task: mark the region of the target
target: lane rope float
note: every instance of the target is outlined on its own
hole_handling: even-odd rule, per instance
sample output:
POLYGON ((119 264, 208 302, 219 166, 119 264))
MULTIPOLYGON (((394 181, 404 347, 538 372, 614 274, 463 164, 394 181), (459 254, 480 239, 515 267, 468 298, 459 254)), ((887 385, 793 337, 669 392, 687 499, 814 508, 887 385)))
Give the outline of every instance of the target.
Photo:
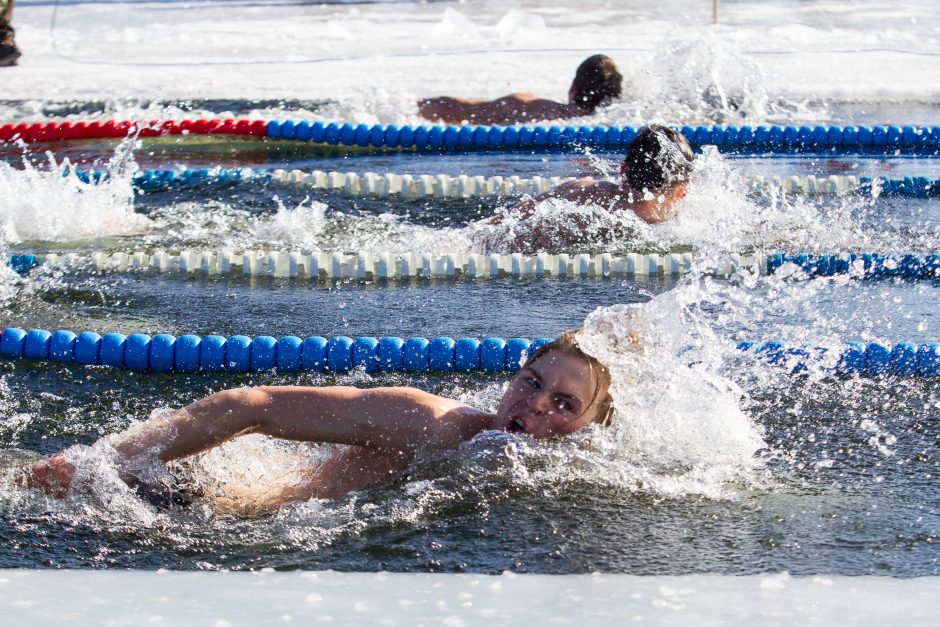
MULTIPOLYGON (((61 122, 38 122, 0 125, 0 141, 36 142, 127 137, 137 132, 143 137, 166 135, 242 135, 301 141, 327 145, 366 148, 438 150, 520 149, 531 150, 586 147, 619 149, 629 145, 639 130, 633 126, 507 126, 373 125, 316 121, 229 119, 197 119, 192 120, 61 122)), ((940 156, 940 126, 854 126, 795 125, 691 126, 675 127, 684 134, 693 146, 714 145, 720 150, 742 154, 866 152, 877 154, 904 152, 930 156, 940 156)))
MULTIPOLYGON (((439 338, 358 337, 285 337, 235 335, 230 337, 133 333, 128 335, 114 333, 32 330, 8 327, 0 335, 0 356, 113 367, 137 371, 176 372, 233 372, 294 371, 347 372, 361 367, 367 372, 513 372, 519 369, 527 356, 552 339, 500 338, 439 338)), ((940 342, 899 342, 892 346, 852 341, 838 349, 835 372, 841 374, 920 376, 940 376, 940 342)), ((744 342, 737 344, 738 349, 797 373, 804 371, 836 349, 808 346, 788 347, 777 340, 758 343, 744 342)))
MULTIPOLYGON (((577 179, 573 177, 480 176, 437 174, 384 174, 292 169, 204 168, 203 169, 161 170, 150 169, 137 172, 132 176, 132 184, 143 193, 167 189, 175 185, 192 185, 211 182, 273 181, 280 184, 324 190, 355 196, 418 198, 458 198, 535 196, 577 179)), ((887 196, 940 197, 940 178, 918 177, 889 178, 834 175, 824 177, 794 176, 763 176, 741 177, 741 183, 751 191, 765 193, 779 191, 789 194, 820 196, 853 194, 887 196)), ((111 178, 106 171, 65 169, 62 176, 73 174, 82 182, 98 184, 111 178)))
MULTIPOLYGON (((619 278, 676 276, 690 272, 695 259, 694 253, 558 254, 501 254, 328 252, 185 250, 173 253, 162 250, 81 254, 15 254, 8 257, 8 265, 17 272, 25 273, 40 265, 57 267, 67 271, 108 272, 140 271, 145 272, 284 278, 313 281, 357 280, 361 281, 425 279, 572 278, 619 278)), ((940 280, 940 254, 888 254, 866 253, 811 254, 757 253, 752 255, 730 254, 720 263, 712 264, 709 273, 728 277, 742 268, 768 275, 786 267, 814 276, 849 275, 856 278, 875 279, 940 280)))

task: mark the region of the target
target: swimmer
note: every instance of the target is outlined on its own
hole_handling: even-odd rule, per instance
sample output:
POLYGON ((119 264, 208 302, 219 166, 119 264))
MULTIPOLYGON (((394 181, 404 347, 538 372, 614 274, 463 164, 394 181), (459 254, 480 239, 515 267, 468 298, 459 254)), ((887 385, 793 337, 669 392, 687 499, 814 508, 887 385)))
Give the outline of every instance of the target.
MULTIPOLYGON (((274 511, 283 503, 314 498, 335 498, 370 485, 407 466, 420 452, 450 449, 486 430, 508 431, 541 439, 565 436, 591 423, 610 424, 613 412, 608 369, 578 347, 577 331, 569 331, 535 351, 510 383, 494 414, 417 389, 402 387, 379 388, 274 386, 232 389, 219 392, 164 416, 155 417, 105 439, 115 453, 122 479, 132 486, 139 483, 131 469, 146 466, 147 460, 159 459, 163 463, 201 453, 238 436, 251 433, 289 440, 347 445, 307 473, 300 484, 279 490, 243 507, 224 507, 228 512, 252 515, 274 511)), ((62 452, 28 469, 23 483, 58 498, 66 496, 77 470, 62 452)))
POLYGON ((580 205, 594 204, 612 211, 631 211, 646 223, 661 223, 676 215, 677 201, 685 196, 695 156, 687 139, 674 129, 658 125, 642 127, 628 147, 620 169, 621 182, 600 181, 587 177, 565 183, 550 191, 519 203, 508 210, 521 212, 523 218, 531 214, 535 204, 550 198, 564 199, 580 205))
POLYGON ((568 103, 539 98, 530 93, 514 93, 491 101, 444 97, 425 99, 418 102, 418 109, 421 116, 430 120, 453 124, 465 122, 475 124, 513 124, 541 120, 565 119, 593 114, 598 107, 607 105, 621 95, 622 77, 613 60, 606 56, 598 54, 588 58, 579 66, 569 90, 568 103))

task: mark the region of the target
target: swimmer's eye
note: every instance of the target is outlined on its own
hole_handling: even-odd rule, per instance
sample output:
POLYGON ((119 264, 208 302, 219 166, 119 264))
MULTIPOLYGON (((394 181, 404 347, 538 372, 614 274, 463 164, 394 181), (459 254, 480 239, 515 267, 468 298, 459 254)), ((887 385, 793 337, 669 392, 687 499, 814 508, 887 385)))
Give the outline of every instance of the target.
POLYGON ((526 384, 530 387, 534 389, 538 389, 542 386, 538 378, 533 376, 528 376, 523 379, 526 384))
POLYGON ((556 401, 556 405, 560 410, 569 412, 573 410, 573 404, 569 400, 562 398, 558 398, 556 401))

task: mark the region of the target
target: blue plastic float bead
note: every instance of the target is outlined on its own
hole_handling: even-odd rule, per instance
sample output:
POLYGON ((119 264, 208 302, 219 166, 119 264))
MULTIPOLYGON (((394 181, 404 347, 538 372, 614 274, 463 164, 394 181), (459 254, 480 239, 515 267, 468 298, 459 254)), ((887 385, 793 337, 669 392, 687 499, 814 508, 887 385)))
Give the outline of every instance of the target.
POLYGON ((327 345, 327 366, 330 371, 337 372, 349 372, 353 367, 352 353, 353 339, 345 336, 337 336, 328 340, 327 345))
POLYGON ((455 343, 453 339, 448 337, 439 337, 431 340, 428 351, 429 359, 429 367, 431 371, 442 372, 448 372, 454 370, 455 360, 455 343))
POLYGON ((592 134, 595 128, 587 126, 582 126, 578 128, 575 141, 579 144, 583 146, 591 145, 592 141, 592 134))
POLYGON ((934 342, 921 344, 918 350, 918 364, 917 373, 922 376, 935 376, 940 375, 940 343, 934 342))
POLYGON ((532 144, 538 147, 543 147, 547 145, 548 141, 548 131, 545 127, 541 126, 536 126, 533 131, 532 144))
POLYGON ((910 254, 905 254, 900 260, 897 274, 906 279, 920 279, 922 270, 920 257, 910 254))
POLYGON ((842 140, 841 144, 847 148, 858 146, 858 130, 855 126, 849 125, 842 128, 842 140))
POLYGON ((622 129, 617 127, 609 127, 606 134, 606 139, 605 143, 607 147, 617 148, 622 146, 624 142, 622 134, 622 129))
POLYGON ((546 138, 546 142, 549 146, 554 147, 561 145, 561 140, 562 132, 560 127, 553 125, 547 131, 546 138))
POLYGON ((270 370, 276 368, 277 339, 270 336, 258 336, 251 340, 250 351, 250 370, 253 372, 258 372, 270 370))
POLYGON ((226 372, 244 373, 249 371, 250 366, 251 338, 243 335, 235 335, 227 338, 225 346, 225 355, 224 368, 226 372))
POLYGON ((356 135, 356 128, 350 123, 345 123, 340 126, 339 133, 339 140, 342 145, 346 146, 350 146, 355 143, 356 135))
POLYGON ((302 121, 297 124, 295 134, 296 139, 303 141, 309 141, 311 136, 310 122, 306 121, 302 121))
POLYGON ((337 145, 340 141, 340 126, 334 122, 326 126, 324 136, 326 143, 333 145, 337 145))
POLYGON ((900 127, 893 125, 887 127, 886 134, 886 145, 894 147, 900 147, 902 144, 902 132, 900 127))
POLYGON ((429 140, 429 131, 427 127, 423 125, 421 125, 414 130, 413 141, 415 147, 419 149, 423 149, 427 148, 429 140))
POLYGON ((524 126, 519 129, 518 134, 517 141, 517 145, 522 146, 530 146, 533 144, 534 134, 534 129, 528 126, 524 126))
POLYGON ((828 128, 827 139, 827 145, 837 147, 842 146, 844 142, 844 136, 843 129, 838 126, 832 126, 828 128))
POLYGON ((754 143, 754 132, 751 126, 745 125, 740 128, 738 132, 738 143, 742 146, 751 147, 754 143))
POLYGON ((481 368, 487 372, 501 372, 505 367, 505 339, 494 337, 490 337, 485 339, 479 344, 480 362, 481 368))
POLYGON ((842 352, 838 363, 836 369, 838 373, 846 374, 860 373, 866 371, 866 347, 862 342, 856 341, 849 341, 842 352))
POLYGON ((894 374, 899 375, 908 375, 916 373, 918 364, 918 349, 917 345, 911 342, 900 342, 893 347, 892 356, 891 369, 894 374))
POLYGON ((720 125, 716 125, 711 128, 710 141, 708 142, 717 146, 724 146, 726 137, 725 134, 725 127, 720 125))
POLYGON ((354 340, 352 347, 352 363, 353 367, 364 367, 367 372, 376 372, 379 368, 378 345, 378 339, 371 337, 359 337, 354 340))
POLYGON ((862 126, 858 128, 857 135, 857 142, 860 147, 865 148, 873 146, 873 134, 872 127, 862 126))
POLYGON ((311 127, 310 136, 310 140, 317 143, 323 143, 325 139, 326 133, 326 126, 321 122, 319 121, 314 123, 311 127))
POLYGON ((711 142, 711 129, 707 126, 701 125, 695 128, 695 138, 693 143, 700 146, 712 143, 711 142))
POLYGON ((504 131, 503 127, 497 126, 493 126, 488 131, 486 139, 486 145, 493 147, 498 147, 504 144, 503 139, 504 131))
POLYGON ((375 147, 381 147, 385 145, 386 129, 382 124, 374 124, 369 131, 369 144, 375 147))
POLYGON ((828 127, 818 125, 813 128, 813 143, 818 147, 827 147, 829 144, 829 131, 828 127))
POLYGON ((726 146, 740 147, 740 135, 739 130, 735 125, 730 125, 725 128, 723 141, 726 146))
POLYGON ((754 128, 753 145, 755 146, 763 148, 770 144, 770 132, 768 127, 762 125, 754 128))
POLYGON ((808 126, 800 126, 798 130, 798 143, 800 148, 806 150, 814 145, 814 136, 813 129, 808 126))
POLYGON ((384 337, 379 340, 377 352, 379 366, 379 370, 396 372, 403 370, 403 351, 404 339, 396 337, 384 337))
POLYGON ((513 338, 506 341, 505 351, 504 369, 511 372, 519 370, 522 364, 523 357, 527 358, 529 354, 530 346, 529 340, 522 338, 513 338))
POLYGON ((532 342, 529 349, 529 356, 533 355, 539 348, 554 341, 554 338, 546 338, 537 338, 534 340, 532 342))
POLYGON ((369 145, 371 131, 370 127, 364 124, 358 124, 355 128, 353 140, 356 145, 360 147, 365 147, 369 145))
POLYGON ((423 338, 410 338, 404 342, 402 353, 403 355, 403 367, 405 371, 412 372, 416 372, 427 371, 429 367, 429 342, 423 338))
POLYGON ((296 139, 296 130, 295 123, 289 120, 281 123, 280 130, 280 137, 284 139, 296 139))
POLYGON ((0 339, 0 354, 7 357, 23 357, 23 355, 27 334, 25 330, 18 328, 5 328, 0 339))
POLYGON ((449 148, 453 148, 458 145, 459 137, 459 128, 450 124, 446 128, 444 132, 444 145, 449 148))
POLYGON ((428 141, 431 148, 441 148, 444 144, 444 130, 442 127, 435 125, 429 130, 428 141))
POLYGON ((773 125, 769 130, 769 143, 773 146, 782 146, 785 140, 784 137, 784 131, 783 127, 778 125, 773 125))
MULTIPOLYGON (((686 125, 681 127, 680 132, 686 139, 690 144, 695 142, 695 129, 690 126, 686 125)), ((628 128, 633 128, 624 126, 624 132, 626 132, 628 128)))
POLYGON ((174 370, 175 362, 175 347, 178 339, 175 336, 168 334, 156 334, 150 342, 149 357, 149 365, 150 369, 160 372, 168 372, 174 370))
POLYGON ((907 125, 901 128, 901 144, 906 147, 912 147, 917 145, 918 141, 918 132, 916 128, 909 125, 907 125))
POLYGON ((783 131, 783 146, 789 149, 795 149, 799 148, 800 141, 799 138, 799 129, 789 124, 783 131))
POLYGON ((397 147, 400 143, 400 137, 401 131, 397 125, 392 124, 387 127, 386 128, 384 136, 384 144, 389 147, 397 147))
POLYGON ((881 147, 887 145, 887 131, 886 127, 881 126, 877 126, 872 128, 872 145, 877 147, 881 147))
POLYGON ((23 356, 28 359, 48 359, 51 334, 48 330, 34 329, 28 332, 26 336, 25 341, 23 356))
POLYGON ((67 362, 73 361, 74 357, 74 348, 76 337, 74 332, 67 330, 58 330, 51 335, 49 345, 49 358, 54 361, 67 362))
POLYGON ((455 342, 455 370, 460 371, 471 371, 480 369, 480 342, 473 338, 461 338, 455 342))
POLYGON ((150 335, 141 333, 135 333, 128 336, 124 346, 124 364, 127 369, 137 371, 146 371, 149 367, 149 362, 150 344, 152 340, 150 335))
POLYGON ((304 339, 302 343, 301 360, 302 370, 322 371, 326 370, 328 366, 327 353, 327 339, 319 336, 314 336, 304 339))
POLYGON ((125 364, 124 357, 126 338, 123 334, 117 333, 108 333, 102 336, 99 352, 99 364, 117 368, 123 368, 125 364))
POLYGON ((277 120, 273 120, 268 122, 266 126, 266 136, 274 138, 280 137, 280 124, 277 120))
POLYGON ((786 351, 784 346, 781 342, 774 340, 764 342, 758 346, 756 350, 757 354, 762 355, 767 362, 772 364, 780 362, 786 355, 786 351))
POLYGON ((458 132, 458 146, 467 149, 473 146, 473 128, 469 126, 462 126, 458 132))
POLYGON ((866 362, 865 373, 871 375, 885 374, 891 372, 891 362, 892 354, 890 349, 879 343, 872 342, 867 345, 866 352, 866 362))
POLYGON ((576 142, 577 134, 577 129, 572 126, 567 126, 562 129, 561 136, 561 144, 570 146, 576 142))
POLYGON ((508 127, 503 131, 502 138, 502 145, 504 146, 511 147, 516 145, 518 140, 519 135, 519 131, 514 127, 508 127))
POLYGON ((198 336, 188 334, 178 337, 175 346, 174 367, 176 371, 185 373, 196 372, 200 367, 200 358, 202 339, 198 336))
POLYGON ((101 336, 94 332, 86 331, 79 334, 76 339, 74 347, 73 356, 75 362, 84 365, 98 365, 100 357, 101 336))
POLYGON ((414 133, 415 131, 411 125, 406 125, 401 128, 399 135, 399 146, 407 148, 415 145, 414 133))
POLYGON ((301 370, 302 340, 295 336, 285 336, 277 339, 274 351, 275 355, 275 365, 278 370, 284 372, 301 370))
POLYGON ((473 132, 473 146, 477 148, 485 148, 488 144, 488 138, 489 128, 484 126, 477 126, 473 132))
POLYGON ((200 345, 200 366, 203 371, 210 372, 219 372, 225 370, 226 356, 226 349, 227 339, 219 335, 210 335, 203 338, 200 345))

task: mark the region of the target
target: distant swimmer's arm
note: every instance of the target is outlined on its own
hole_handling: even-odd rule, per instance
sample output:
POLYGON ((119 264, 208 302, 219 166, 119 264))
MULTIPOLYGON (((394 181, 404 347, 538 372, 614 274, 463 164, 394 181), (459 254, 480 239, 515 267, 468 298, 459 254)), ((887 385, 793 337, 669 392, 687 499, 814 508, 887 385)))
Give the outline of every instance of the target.
MULTIPOLYGON (((533 197, 527 198, 513 205, 507 210, 506 215, 510 215, 518 219, 525 219, 531 217, 537 204, 549 199, 563 199, 578 203, 589 200, 591 191, 596 187, 596 181, 591 177, 585 177, 564 183, 553 189, 533 197)), ((506 216, 502 215, 496 215, 486 220, 493 224, 501 224, 506 216)))

